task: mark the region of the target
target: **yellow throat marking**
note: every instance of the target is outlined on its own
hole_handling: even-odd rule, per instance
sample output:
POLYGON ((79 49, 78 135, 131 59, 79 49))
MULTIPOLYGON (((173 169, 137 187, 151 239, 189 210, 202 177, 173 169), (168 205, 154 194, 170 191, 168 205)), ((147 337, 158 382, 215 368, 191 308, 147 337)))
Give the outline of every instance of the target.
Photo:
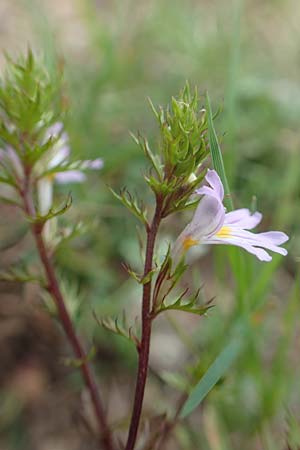
POLYGON ((228 226, 223 226, 216 234, 217 237, 222 238, 229 238, 231 235, 231 228, 228 226))
MULTIPOLYGON (((186 236, 183 241, 183 247, 184 251, 187 251, 191 247, 199 244, 199 240, 194 239, 190 236, 186 236)), ((231 235, 231 228, 228 226, 223 226, 216 234, 215 236, 221 238, 229 238, 231 235)))
POLYGON ((183 247, 185 252, 186 251, 191 247, 198 244, 199 242, 199 241, 194 239, 190 236, 189 236, 185 237, 185 238, 183 242, 183 247))

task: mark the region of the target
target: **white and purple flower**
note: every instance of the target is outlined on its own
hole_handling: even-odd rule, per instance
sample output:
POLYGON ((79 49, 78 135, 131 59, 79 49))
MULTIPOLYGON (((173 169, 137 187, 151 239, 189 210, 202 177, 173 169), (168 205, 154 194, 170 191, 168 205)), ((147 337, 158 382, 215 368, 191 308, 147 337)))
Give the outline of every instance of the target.
POLYGON ((262 214, 258 212, 252 214, 249 210, 245 208, 226 213, 225 207, 223 206, 224 190, 222 183, 216 171, 209 169, 205 178, 209 186, 200 187, 196 192, 197 194, 203 196, 195 212, 193 219, 185 228, 179 236, 175 243, 173 251, 173 259, 176 260, 187 252, 190 247, 203 244, 221 244, 238 246, 253 254, 261 261, 271 261, 273 257, 265 250, 269 250, 283 255, 287 255, 287 250, 279 246, 286 242, 289 238, 285 233, 277 231, 271 231, 255 234, 249 231, 254 228, 261 222, 262 214))
POLYGON ((80 183, 86 181, 86 177, 84 170, 89 169, 98 170, 103 167, 103 160, 99 158, 92 160, 79 161, 72 165, 69 160, 70 154, 69 140, 67 133, 63 131, 63 123, 58 122, 48 129, 45 137, 45 141, 51 138, 55 139, 56 141, 51 150, 49 150, 41 160, 37 167, 37 172, 42 174, 41 176, 37 175, 38 179, 37 186, 38 190, 39 208, 41 214, 47 214, 52 206, 53 188, 53 183, 56 182, 60 184, 75 183, 80 183))

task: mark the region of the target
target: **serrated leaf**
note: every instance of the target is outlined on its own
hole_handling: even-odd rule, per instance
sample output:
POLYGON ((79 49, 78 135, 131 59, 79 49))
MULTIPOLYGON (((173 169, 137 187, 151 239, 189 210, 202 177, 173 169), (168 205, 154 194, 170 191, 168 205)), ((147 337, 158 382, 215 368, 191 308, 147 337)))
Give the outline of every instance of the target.
POLYGON ((63 358, 63 362, 66 366, 71 367, 78 368, 82 366, 84 364, 92 360, 96 355, 97 351, 95 346, 93 345, 89 351, 84 359, 69 357, 67 357, 63 358))
POLYGON ((157 270, 158 269, 154 268, 148 272, 145 276, 143 276, 140 282, 140 283, 144 285, 145 284, 149 283, 152 280, 153 276, 157 271, 157 270))
MULTIPOLYGON (((159 269, 159 272, 156 279, 154 288, 153 293, 153 310, 154 314, 158 305, 158 301, 160 290, 163 285, 164 281, 169 277, 170 273, 171 265, 172 263, 170 255, 171 253, 171 246, 169 243, 167 252, 161 265, 159 269)), ((164 298, 163 296, 162 300, 162 302, 164 298)))
POLYGON ((0 197, 0 202, 4 203, 8 205, 14 206, 20 208, 22 208, 21 202, 20 204, 17 200, 15 200, 7 197, 1 196, 0 197))
POLYGON ((145 153, 147 157, 150 161, 160 181, 162 181, 163 177, 163 172, 162 167, 163 167, 161 162, 158 156, 153 154, 149 146, 149 144, 148 142, 144 137, 143 142, 143 148, 145 153))
POLYGON ((158 310, 157 314, 158 314, 165 311, 171 310, 175 310, 183 312, 191 313, 192 314, 202 316, 200 315, 205 315, 210 308, 212 308, 212 306, 204 307, 194 307, 194 302, 180 303, 178 301, 170 305, 164 306, 163 306, 158 310))
POLYGON ((0 175, 0 183, 8 184, 14 187, 16 186, 16 185, 12 178, 8 176, 6 176, 0 175))
POLYGON ((46 215, 40 215, 38 214, 34 217, 28 217, 28 220, 32 223, 39 225, 43 225, 44 224, 49 220, 55 217, 62 215, 69 210, 72 205, 72 197, 70 193, 67 198, 65 203, 61 207, 56 210, 55 211, 52 207, 46 215))
POLYGON ((135 345, 138 350, 140 346, 140 342, 135 333, 133 333, 133 326, 128 327, 127 321, 125 313, 123 313, 122 319, 109 317, 103 318, 98 318, 95 312, 93 314, 95 319, 100 326, 109 331, 115 334, 124 338, 129 341, 135 345))
POLYGON ((44 284, 44 280, 38 275, 30 272, 28 268, 24 267, 12 267, 7 270, 3 271, 0 271, 0 280, 3 281, 9 281, 23 283, 30 282, 34 282, 38 283, 42 285, 44 284))
POLYGON ((142 203, 138 204, 138 201, 125 189, 121 190, 120 195, 111 188, 109 188, 112 194, 136 217, 147 227, 148 227, 147 215, 146 210, 143 204, 142 203))
POLYGON ((61 228, 60 229, 58 233, 55 237, 54 247, 56 249, 61 246, 73 239, 86 233, 88 228, 84 223, 80 222, 75 224, 75 225, 71 227, 61 228))
POLYGON ((124 264, 123 266, 129 275, 136 281, 140 284, 144 285, 151 281, 153 276, 157 270, 158 269, 154 268, 148 272, 145 276, 137 273, 133 270, 128 265, 124 264))
POLYGON ((170 310, 176 310, 193 314, 198 315, 204 315, 209 309, 213 307, 213 305, 207 304, 203 306, 197 304, 200 289, 188 299, 185 299, 185 296, 188 290, 188 287, 179 297, 176 301, 170 304, 164 304, 164 300, 158 309, 157 308, 156 315, 162 312, 170 310))

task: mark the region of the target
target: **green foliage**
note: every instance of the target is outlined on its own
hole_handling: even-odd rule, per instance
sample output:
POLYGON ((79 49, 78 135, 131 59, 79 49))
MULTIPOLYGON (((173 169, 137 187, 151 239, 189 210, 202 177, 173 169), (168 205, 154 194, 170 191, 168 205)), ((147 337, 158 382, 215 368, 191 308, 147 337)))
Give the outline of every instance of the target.
POLYGON ((207 118, 208 124, 208 135, 210 148, 210 152, 214 169, 216 170, 220 177, 224 188, 224 192, 225 196, 224 201, 225 206, 230 210, 234 209, 233 208, 233 204, 226 175, 224 166, 222 153, 219 145, 217 135, 214 127, 209 95, 207 92, 206 97, 207 118))
POLYGON ((187 417, 203 400, 220 379, 227 371, 240 353, 243 347, 243 335, 239 329, 239 333, 235 332, 223 349, 198 383, 192 390, 181 412, 181 417, 187 417))
MULTIPOLYGON (((60 25, 63 29, 65 17, 43 9, 41 2, 26 0, 26 10, 20 2, 18 8, 30 22, 29 27, 35 34, 35 40, 46 56, 48 68, 55 69, 57 53, 65 58, 66 76, 73 106, 68 125, 72 146, 78 158, 104 156, 106 168, 99 178, 99 189, 95 189, 95 179, 88 180, 86 186, 73 186, 74 207, 69 215, 75 224, 79 214, 82 221, 95 216, 98 230, 93 230, 72 248, 64 248, 55 261, 68 277, 75 278, 94 300, 99 315, 113 314, 136 299, 141 287, 128 280, 120 268, 120 259, 137 259, 130 223, 118 205, 113 204, 105 185, 126 186, 132 191, 145 192, 139 172, 144 165, 142 152, 135 150, 128 138, 128 129, 146 130, 150 148, 156 149, 157 132, 144 108, 144 95, 150 95, 155 104, 166 104, 187 78, 210 92, 213 110, 224 100, 224 109, 215 125, 224 151, 223 157, 234 203, 238 207, 249 207, 254 194, 267 227, 281 229, 294 237, 287 258, 276 257, 268 264, 258 263, 236 251, 245 261, 236 260, 235 269, 230 273, 228 262, 229 248, 215 248, 213 262, 208 254, 194 264, 194 276, 186 280, 194 290, 205 280, 205 291, 216 297, 216 306, 208 317, 196 326, 192 316, 178 315, 179 325, 188 340, 187 351, 200 358, 202 374, 211 363, 212 356, 220 354, 228 337, 228 332, 237 317, 246 311, 238 305, 237 297, 250 309, 254 308, 256 325, 251 332, 252 346, 237 358, 221 387, 206 397, 200 409, 195 411, 195 427, 192 421, 178 427, 175 439, 182 448, 252 450, 257 446, 269 450, 286 450, 282 437, 285 433, 285 410, 295 406, 293 430, 299 422, 299 363, 297 355, 297 336, 292 337, 299 315, 299 302, 295 303, 293 318, 285 326, 284 315, 290 304, 289 292, 298 269, 300 204, 299 199, 299 128, 298 119, 300 111, 298 79, 299 68, 297 31, 294 25, 300 5, 281 1, 250 4, 239 12, 243 26, 238 23, 237 7, 244 2, 191 2, 187 4, 176 1, 107 2, 99 7, 98 3, 79 0, 74 7, 76 21, 61 35, 54 32, 60 25), (278 341, 286 336, 286 329, 290 330, 290 341, 280 349, 281 362, 272 365, 278 341), (82 52, 71 33, 82 27, 82 52), (292 24, 281 33, 273 33, 281 22, 292 24), (263 439, 262 427, 271 438, 269 442, 263 439)), ((185 214, 167 223, 167 237, 185 224, 185 214)), ((4 213, 1 217, 1 240, 6 240, 12 229, 4 213)), ((20 427, 15 420, 10 433, 14 443, 20 434, 20 427)), ((122 348, 122 339, 108 342, 111 353, 122 348)), ((165 388, 156 397, 165 411, 166 403, 165 388)), ((112 372, 111 359, 100 364, 112 372)), ((91 319, 86 319, 86 331, 91 328, 91 319)), ((89 312, 91 307, 86 301, 82 308, 89 312)), ((106 335, 98 344, 101 348, 107 341, 106 335)), ((157 380, 150 377, 150 390, 157 380)), ((22 441, 18 448, 25 450, 26 446, 22 441)), ((162 319, 157 327, 166 327, 162 319)), ((131 360, 128 352, 123 360, 131 360)), ((295 444, 291 435, 290 448, 295 444)), ((151 177, 157 175, 153 167, 151 177)), ((179 355, 178 366, 183 366, 179 355)))
POLYGON ((96 355, 97 350, 95 346, 92 346, 88 352, 87 351, 86 357, 85 359, 73 358, 69 357, 65 357, 63 358, 63 362, 65 365, 66 366, 70 367, 77 368, 81 367, 83 363, 88 362, 94 359, 96 355))
POLYGON ((32 223, 38 226, 39 226, 42 231, 42 229, 46 222, 56 217, 60 216, 64 214, 71 208, 72 204, 72 197, 70 193, 67 198, 64 202, 62 206, 58 207, 57 209, 51 208, 47 214, 43 215, 38 214, 34 217, 28 217, 28 220, 32 223))
POLYGON ((145 284, 152 280, 153 276, 157 271, 157 269, 155 268, 149 271, 145 276, 143 275, 138 274, 134 271, 127 265, 123 265, 129 275, 136 281, 140 284, 144 285, 145 284))
MULTIPOLYGON (((61 274, 59 274, 58 281, 59 279, 59 284, 64 300, 66 307, 71 318, 75 326, 79 327, 82 319, 84 315, 84 305, 90 305, 86 298, 85 292, 81 289, 79 283, 75 279, 70 280, 61 274)), ((48 313, 53 317, 59 321, 58 313, 56 305, 50 293, 47 289, 47 285, 44 285, 44 289, 41 294, 43 302, 43 306, 48 313)))
POLYGON ((4 271, 0 271, 0 281, 8 281, 20 283, 34 282, 38 283, 43 286, 45 286, 45 280, 38 274, 34 273, 25 265, 22 265, 11 267, 8 270, 4 271))
POLYGON ((157 315, 162 312, 170 310, 175 310, 183 312, 186 312, 201 316, 206 314, 208 310, 213 306, 209 305, 199 305, 198 303, 199 291, 194 294, 186 299, 185 297, 187 293, 188 289, 181 294, 177 300, 171 304, 167 304, 163 301, 159 307, 155 310, 155 314, 157 315))
POLYGON ((209 153, 204 139, 207 128, 206 119, 204 112, 199 110, 198 101, 198 93, 196 88, 192 96, 188 83, 186 85, 177 99, 172 98, 171 109, 164 110, 161 108, 158 112, 154 111, 160 127, 161 136, 160 149, 164 166, 165 174, 165 178, 170 180, 175 176, 187 181, 188 177, 197 170, 199 165, 209 153))
POLYGON ((147 216, 147 212, 145 207, 142 202, 143 201, 139 201, 132 196, 126 189, 123 189, 119 194, 117 193, 112 189, 110 189, 115 198, 116 198, 135 216, 147 227, 148 225, 147 216))
POLYGON ((150 149, 148 142, 144 139, 139 138, 138 142, 144 150, 150 161, 153 169, 153 173, 145 177, 148 184, 157 196, 161 195, 164 199, 163 217, 196 205, 196 202, 189 201, 191 195, 204 178, 205 173, 200 171, 200 166, 208 154, 208 150, 205 138, 207 128, 206 117, 203 110, 199 110, 198 92, 195 88, 193 96, 187 83, 179 95, 178 99, 172 98, 171 107, 165 109, 159 108, 158 112, 150 101, 150 104, 158 123, 160 132, 159 154, 154 154, 150 149), (191 177, 196 178, 191 181, 191 177))
MULTIPOLYGON (((171 108, 156 110, 153 104, 149 99, 151 108, 158 123, 160 135, 159 149, 155 152, 150 147, 148 140, 139 134, 138 136, 131 134, 135 142, 143 151, 151 165, 149 172, 144 177, 146 182, 154 193, 162 202, 162 219, 173 213, 193 208, 197 205, 198 201, 190 199, 196 188, 203 180, 205 172, 200 166, 207 156, 209 152, 205 137, 207 130, 205 110, 199 110, 198 92, 196 88, 192 96, 188 82, 184 88, 179 95, 178 99, 172 98, 171 108)), ((141 202, 134 198, 124 189, 120 194, 112 193, 148 228, 145 208, 141 202)))
POLYGON ((135 345, 138 351, 140 344, 140 342, 137 336, 136 325, 132 326, 129 326, 128 323, 125 312, 124 312, 121 319, 108 317, 104 318, 98 318, 94 312, 94 317, 98 324, 106 330, 124 338, 135 345))
POLYGON ((30 49, 26 58, 20 58, 16 63, 7 56, 7 70, 0 84, 0 143, 5 146, 11 146, 15 151, 22 162, 26 165, 32 166, 38 161, 43 154, 49 150, 54 144, 53 139, 49 139, 44 143, 44 137, 48 128, 58 120, 61 115, 62 105, 60 98, 60 75, 53 79, 50 78, 42 66, 37 63, 30 49))
POLYGON ((288 416, 287 420, 288 424, 288 448, 291 450, 295 450, 299 449, 300 445, 300 424, 298 419, 291 412, 288 416))

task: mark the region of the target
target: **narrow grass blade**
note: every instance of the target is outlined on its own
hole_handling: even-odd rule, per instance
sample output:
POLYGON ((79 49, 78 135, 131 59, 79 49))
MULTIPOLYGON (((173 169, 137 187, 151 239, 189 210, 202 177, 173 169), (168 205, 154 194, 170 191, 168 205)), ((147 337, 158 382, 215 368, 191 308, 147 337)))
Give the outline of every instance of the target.
POLYGON ((186 402, 180 415, 181 418, 185 418, 194 411, 220 379, 225 374, 242 350, 244 342, 243 335, 240 333, 234 333, 234 334, 225 348, 221 352, 198 383, 191 392, 186 402))
POLYGON ((206 93, 206 104, 208 127, 208 134, 210 149, 211 156, 214 169, 216 170, 220 177, 224 187, 225 196, 224 203, 228 210, 233 210, 233 204, 226 175, 221 151, 213 124, 213 120, 210 101, 208 93, 206 93))
MULTIPOLYGON (((211 155, 213 166, 219 175, 223 184, 225 193, 224 204, 229 212, 234 209, 224 165, 222 153, 214 126, 210 100, 208 93, 206 93, 206 108, 207 112, 208 134, 211 155)), ((247 271, 245 265, 245 261, 239 250, 233 248, 229 250, 230 262, 237 286, 236 293, 240 311, 245 311, 246 307, 244 303, 245 292, 247 288, 247 271)))

